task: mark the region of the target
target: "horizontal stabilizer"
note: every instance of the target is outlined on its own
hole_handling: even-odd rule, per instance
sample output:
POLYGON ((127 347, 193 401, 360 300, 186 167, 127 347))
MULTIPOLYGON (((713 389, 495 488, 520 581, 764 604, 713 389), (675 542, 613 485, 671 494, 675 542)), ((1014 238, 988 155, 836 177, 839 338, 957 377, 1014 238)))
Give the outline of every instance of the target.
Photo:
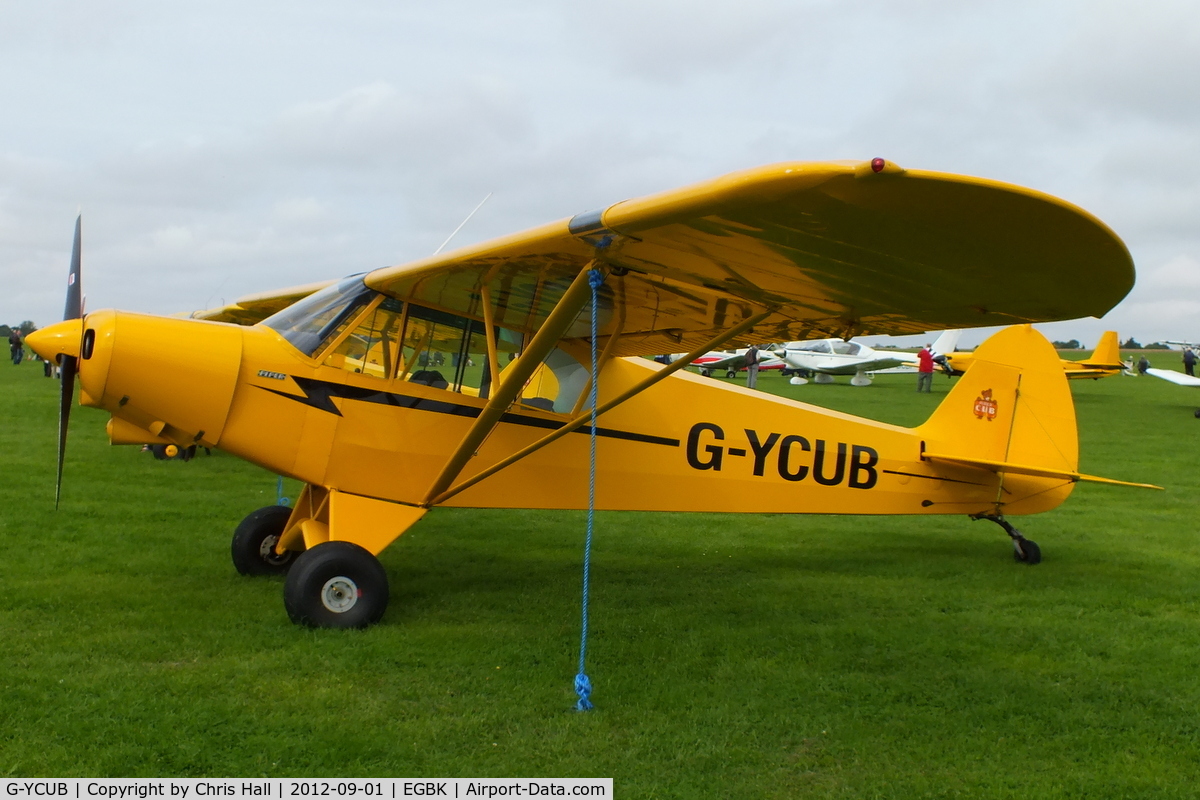
POLYGON ((1083 481, 1142 488, 1162 490, 1160 486, 1149 484, 1122 481, 1070 471, 1024 465, 1007 462, 957 456, 942 455, 926 452, 922 457, 926 460, 980 468, 999 473, 1008 473, 1053 478, 1061 478, 1072 482, 1083 481))
POLYGON ((1200 387, 1200 378, 1190 376, 1180 372, 1154 368, 1146 369, 1147 373, 1159 378, 1181 385, 1187 386, 1200 387))

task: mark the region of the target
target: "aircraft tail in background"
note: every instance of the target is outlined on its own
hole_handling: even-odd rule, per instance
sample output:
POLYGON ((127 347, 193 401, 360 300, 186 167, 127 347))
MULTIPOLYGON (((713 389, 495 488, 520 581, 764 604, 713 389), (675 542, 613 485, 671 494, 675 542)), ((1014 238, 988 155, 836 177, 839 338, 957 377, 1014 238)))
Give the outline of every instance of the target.
POLYGON ((936 355, 944 355, 955 351, 962 332, 961 329, 944 330, 932 344, 932 352, 936 355))
POLYGON ((1101 337, 1095 349, 1090 358, 1083 362, 1090 365, 1123 366, 1120 355, 1118 336, 1117 331, 1106 331, 1101 337))

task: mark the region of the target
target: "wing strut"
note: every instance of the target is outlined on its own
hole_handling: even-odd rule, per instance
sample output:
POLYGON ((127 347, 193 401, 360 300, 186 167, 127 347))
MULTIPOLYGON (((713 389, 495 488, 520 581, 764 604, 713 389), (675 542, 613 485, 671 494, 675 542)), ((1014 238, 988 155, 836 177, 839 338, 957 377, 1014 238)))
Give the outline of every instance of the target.
POLYGON ((480 294, 486 334, 487 355, 491 381, 495 381, 500 374, 494 317, 491 300, 490 287, 486 281, 480 286, 480 294))
MULTIPOLYGON (((774 310, 767 310, 748 318, 733 328, 719 335, 615 397, 600 405, 596 412, 597 417, 638 394, 677 371, 689 365, 696 358, 745 332, 772 314, 774 310)), ((521 450, 449 489, 433 496, 424 505, 433 506, 442 503, 457 494, 589 422, 592 416, 590 411, 573 419, 560 428, 552 432, 521 450)))
POLYGON ((450 457, 429 490, 421 505, 428 507, 436 497, 447 489, 495 426, 537 368, 559 341, 563 334, 574 321, 589 299, 590 293, 588 273, 598 262, 590 260, 572 281, 522 354, 505 372, 481 413, 450 457))

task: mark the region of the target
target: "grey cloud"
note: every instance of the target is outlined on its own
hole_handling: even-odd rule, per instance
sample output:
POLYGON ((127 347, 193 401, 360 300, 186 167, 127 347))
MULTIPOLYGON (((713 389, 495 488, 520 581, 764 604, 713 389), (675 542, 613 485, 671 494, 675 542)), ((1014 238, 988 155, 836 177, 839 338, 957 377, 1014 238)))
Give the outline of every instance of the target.
POLYGON ((1196 12, 1181 4, 883 2, 747 2, 706 7, 650 0, 595 7, 550 3, 409 5, 221 2, 187 7, 130 1, 99 5, 62 2, 0 7, 0 98, 7 114, 0 152, 0 321, 27 315, 43 321, 58 313, 75 207, 84 204, 88 303, 173 312, 253 291, 344 274, 428 254, 489 191, 496 194, 453 244, 496 236, 603 205, 773 160, 889 157, 902 165, 993 177, 1048 191, 1092 210, 1128 241, 1144 277, 1132 297, 1102 322, 1065 323, 1061 334, 1083 338, 1114 320, 1142 339, 1189 335, 1187 317, 1153 311, 1179 294, 1160 268, 1200 258, 1200 239, 1191 223, 1200 209, 1200 164, 1186 157, 1196 137, 1196 12))

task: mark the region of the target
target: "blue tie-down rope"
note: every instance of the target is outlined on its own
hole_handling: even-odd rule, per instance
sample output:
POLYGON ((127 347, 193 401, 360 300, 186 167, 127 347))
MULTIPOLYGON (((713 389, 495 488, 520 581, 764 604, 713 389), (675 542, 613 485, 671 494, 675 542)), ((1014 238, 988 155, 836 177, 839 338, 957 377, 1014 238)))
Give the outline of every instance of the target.
POLYGON ((284 496, 284 485, 282 476, 278 476, 277 485, 277 505, 284 506, 289 506, 291 501, 288 497, 284 496))
POLYGON ((578 673, 575 678, 574 686, 579 699, 575 707, 579 711, 588 711, 594 707, 590 700, 592 689, 591 681, 585 672, 585 666, 588 629, 588 612, 590 573, 590 553, 594 527, 596 468, 596 438, 598 393, 597 356, 598 306, 598 291, 603 282, 603 274, 597 269, 591 269, 588 277, 591 290, 591 365, 590 403, 591 411, 589 492, 587 522, 583 565, 581 638, 578 673))

